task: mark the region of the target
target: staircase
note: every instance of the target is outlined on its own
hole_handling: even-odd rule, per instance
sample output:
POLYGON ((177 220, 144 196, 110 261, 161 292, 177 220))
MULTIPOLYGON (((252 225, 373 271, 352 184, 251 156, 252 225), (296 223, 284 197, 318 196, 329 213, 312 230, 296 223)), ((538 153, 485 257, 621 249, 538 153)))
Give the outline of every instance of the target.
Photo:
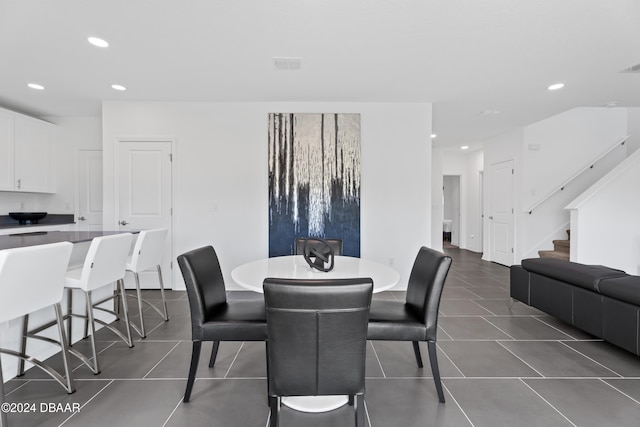
POLYGON ((548 250, 538 251, 540 258, 551 258, 560 259, 564 260, 569 261, 570 257, 570 230, 567 230, 568 240, 553 240, 554 250, 548 250))

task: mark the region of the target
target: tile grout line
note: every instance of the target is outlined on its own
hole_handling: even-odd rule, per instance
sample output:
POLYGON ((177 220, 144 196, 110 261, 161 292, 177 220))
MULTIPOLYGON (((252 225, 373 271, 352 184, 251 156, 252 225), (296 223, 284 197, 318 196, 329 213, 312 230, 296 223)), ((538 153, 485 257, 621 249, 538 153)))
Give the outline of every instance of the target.
POLYGON ((574 423, 564 414, 557 408, 553 405, 522 379, 520 379, 521 382, 552 408, 572 425, 576 427, 578 426, 574 423))
POLYGON ((444 382, 443 381, 442 385, 446 390, 451 398, 453 400, 464 416, 468 421, 471 426, 471 427, 475 426, 466 412, 462 407, 462 406, 448 388, 444 382))
POLYGON ((640 404, 640 401, 639 401, 621 390, 614 386, 613 384, 609 383, 602 378, 598 378, 598 380, 599 380, 608 386, 612 388, 623 395, 627 397, 638 404, 640 404))
POLYGON ((612 369, 609 368, 603 364, 597 361, 576 349, 570 346, 564 342, 563 341, 559 341, 559 343, 563 345, 573 351, 581 355, 589 360, 606 369, 611 372, 620 377, 624 377, 612 369))
POLYGON ((373 342, 371 342, 371 346, 373 350, 375 356, 380 368, 383 375, 383 378, 387 378, 386 375, 386 374, 383 368, 379 357, 374 345, 373 346, 373 342))
POLYGON ((436 344, 436 347, 440 349, 441 353, 445 355, 445 356, 458 372, 461 374, 463 378, 467 378, 466 377, 464 373, 450 357, 442 347, 438 344, 436 344))
POLYGON ((545 377, 541 372, 536 369, 530 364, 510 349, 497 340, 496 342, 497 344, 501 346, 519 360, 526 365, 535 372, 542 378, 546 378, 545 377))
POLYGON ((244 341, 243 341, 236 353, 230 365, 222 379, 227 379, 228 375, 236 360, 239 354, 245 343, 244 341))
POLYGON ((170 353, 171 353, 177 348, 181 341, 178 341, 158 362, 144 375, 142 377, 143 380, 147 378, 154 369, 168 357, 170 353))
POLYGON ((564 331, 563 331, 556 327, 548 323, 543 321, 540 317, 536 315, 532 315, 531 317, 544 324, 566 335, 575 341, 580 341, 579 339, 575 337, 564 331))
POLYGON ((100 394, 114 382, 116 380, 110 380, 108 383, 89 399, 80 407, 79 411, 72 414, 67 418, 60 424, 59 423, 59 427, 61 427, 77 414, 81 412, 83 408, 85 408, 90 403, 100 394))
POLYGON ((178 401, 174 408, 165 421, 162 425, 162 427, 165 427, 171 418, 180 406, 182 402, 183 397, 181 397, 178 401))

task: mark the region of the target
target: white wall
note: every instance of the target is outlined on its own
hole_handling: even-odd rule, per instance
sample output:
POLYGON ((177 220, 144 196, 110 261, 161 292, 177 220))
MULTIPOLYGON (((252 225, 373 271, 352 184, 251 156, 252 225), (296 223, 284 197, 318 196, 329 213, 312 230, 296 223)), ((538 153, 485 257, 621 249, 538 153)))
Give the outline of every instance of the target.
POLYGON ((627 134, 627 110, 619 108, 576 108, 528 126, 524 128, 522 180, 523 186, 523 209, 527 210, 581 170, 588 166, 612 146, 623 139, 627 134))
POLYGON ((476 252, 483 252, 483 243, 482 239, 483 231, 483 191, 482 184, 481 175, 484 171, 484 150, 477 150, 466 155, 466 173, 464 177, 463 187, 466 195, 464 203, 465 207, 464 228, 466 232, 463 236, 464 242, 464 248, 476 252))
MULTIPOLYGON (((212 244, 218 253, 229 289, 235 289, 229 272, 237 265, 268 256, 267 121, 269 112, 336 112, 361 114, 361 253, 363 257, 394 265, 401 273, 400 288, 404 287, 419 246, 431 244, 431 141, 431 104, 321 103, 179 103, 157 102, 105 102, 103 106, 104 226, 115 226, 117 219, 115 210, 114 144, 118 137, 175 137, 174 169, 176 174, 174 193, 174 256, 200 246, 212 244), (211 213, 208 207, 214 201, 219 209, 211 213)), ((173 274, 177 287, 184 286, 176 266, 173 274)))
POLYGON ((520 258, 538 257, 538 250, 553 250, 552 241, 556 239, 567 239, 567 230, 571 228, 569 211, 563 210, 565 206, 623 160, 626 154, 626 147, 617 144, 627 136, 627 109, 608 108, 576 108, 537 123, 525 127, 522 148, 522 208, 525 212, 520 221, 521 231, 520 258), (574 179, 529 213, 529 208, 573 177, 574 179), (600 157, 614 146, 614 150, 600 157), (540 149, 532 149, 532 145, 540 149), (575 175, 583 170, 580 175, 575 175))
POLYGON ((590 189, 566 207, 571 210, 572 238, 571 261, 587 264, 598 264, 620 269, 634 275, 640 274, 640 227, 637 214, 640 210, 640 193, 637 186, 640 181, 640 151, 635 151, 632 155, 623 161, 620 165, 605 176, 590 189))
POLYGON ((431 166, 432 170, 431 177, 431 235, 432 237, 431 248, 441 251, 443 250, 442 239, 444 214, 443 209, 443 199, 442 195, 443 183, 443 159, 444 153, 442 149, 434 148, 432 151, 432 159, 431 166))
POLYGON ((640 108, 627 108, 628 120, 628 133, 630 136, 626 143, 628 155, 636 151, 640 146, 640 108))
MULTIPOLYGON (((529 213, 529 208, 537 201, 562 184, 628 134, 627 109, 589 108, 577 108, 556 116, 497 137, 485 143, 485 190, 491 186, 490 165, 510 158, 514 159, 515 179, 514 205, 515 209, 514 263, 519 263, 522 258, 538 257, 537 250, 553 248, 552 239, 567 239, 566 230, 570 228, 570 215, 563 207, 588 188, 621 161, 626 154, 627 147, 618 145, 615 149, 595 163, 593 169, 588 169, 555 194, 529 213)), ((486 212, 490 207, 487 190, 485 194, 485 230, 489 230, 486 212)), ((484 237, 485 248, 490 248, 490 237, 488 231, 484 237)), ((491 260, 488 249, 482 259, 491 260)))

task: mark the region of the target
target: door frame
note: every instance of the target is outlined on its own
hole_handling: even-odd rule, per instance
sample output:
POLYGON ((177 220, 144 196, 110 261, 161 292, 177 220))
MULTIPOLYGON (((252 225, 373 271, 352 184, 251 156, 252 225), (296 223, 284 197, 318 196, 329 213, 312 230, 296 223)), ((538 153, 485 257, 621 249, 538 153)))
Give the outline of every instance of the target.
POLYGON ((175 203, 177 183, 175 162, 176 154, 176 138, 163 136, 157 137, 146 137, 116 137, 114 143, 114 174, 113 178, 114 192, 114 212, 112 226, 115 231, 119 228, 118 220, 120 208, 120 190, 119 186, 120 170, 121 166, 117 160, 119 160, 121 143, 152 143, 159 142, 171 144, 171 159, 170 163, 171 181, 171 186, 170 190, 171 200, 170 206, 171 212, 171 225, 170 240, 171 259, 169 259, 171 283, 165 285, 165 289, 176 289, 176 284, 181 283, 179 276, 178 269, 174 268, 175 248, 175 234, 177 229, 177 225, 175 203))
POLYGON ((516 241, 516 224, 515 205, 516 201, 515 186, 515 175, 516 163, 513 158, 508 158, 489 164, 489 176, 483 174, 485 183, 488 187, 484 195, 488 198, 485 207, 489 209, 483 221, 486 225, 483 229, 483 237, 486 236, 486 245, 483 249, 483 259, 503 265, 495 260, 493 256, 493 224, 491 218, 493 207, 492 194, 496 191, 495 187, 495 178, 493 175, 493 166, 503 163, 511 162, 512 174, 511 191, 512 215, 510 235, 512 250, 510 265, 515 264, 516 254, 515 255, 516 241))
POLYGON ((76 229, 79 230, 80 228, 79 218, 80 214, 80 163, 82 153, 89 152, 100 152, 103 162, 102 186, 103 196, 103 209, 102 214, 103 216, 101 224, 104 230, 104 160, 104 151, 102 147, 98 148, 78 148, 75 154, 76 158, 75 165, 75 196, 74 213, 76 225, 76 229))
MULTIPOLYGON (((455 236, 456 243, 455 246, 462 247, 462 240, 463 232, 462 234, 463 223, 462 216, 463 218, 462 205, 462 174, 443 174, 443 190, 445 186, 444 182, 447 178, 451 178, 452 189, 457 191, 457 197, 453 197, 450 201, 453 210, 452 215, 452 236, 450 244, 454 245, 454 240, 453 236, 455 236)), ((446 196, 443 205, 443 220, 446 219, 444 214, 446 202, 446 196)), ((453 195, 455 195, 455 191, 453 191, 453 195)))

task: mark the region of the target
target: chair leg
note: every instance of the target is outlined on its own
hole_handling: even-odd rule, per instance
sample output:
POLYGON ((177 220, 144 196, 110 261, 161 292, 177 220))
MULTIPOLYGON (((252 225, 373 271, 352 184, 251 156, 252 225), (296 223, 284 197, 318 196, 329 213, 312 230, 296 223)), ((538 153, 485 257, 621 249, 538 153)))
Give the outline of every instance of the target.
POLYGON ((365 427, 365 421, 364 398, 364 394, 359 394, 355 396, 354 410, 355 408, 355 423, 356 427, 365 427))
POLYGON ((165 290, 163 282, 161 266, 158 263, 157 268, 157 269, 160 287, 161 295, 163 306, 164 315, 163 318, 166 321, 170 320, 169 319, 166 300, 165 294, 165 290))
POLYGON ((86 303, 87 317, 85 329, 90 327, 91 331, 90 339, 93 359, 93 367, 90 367, 94 374, 99 374, 100 372, 99 366, 96 346, 95 339, 95 325, 93 313, 93 307, 91 295, 91 291, 87 291, 89 292, 85 292, 86 303))
POLYGON ((213 341, 213 345, 209 363, 209 368, 212 368, 214 365, 216 360, 219 347, 219 341, 213 341))
POLYGON ((445 399, 441 382, 437 358, 437 354, 436 345, 435 341, 427 341, 430 362, 432 373, 440 402, 445 404, 445 399))
POLYGON ((280 404, 280 398, 275 396, 269 396, 270 416, 270 427, 279 427, 280 404))
MULTIPOLYGON (((22 333, 21 340, 20 353, 26 354, 27 337, 28 331, 29 313, 22 317, 22 333)), ((25 371, 25 363, 24 359, 20 358, 18 368, 18 376, 23 376, 25 371)))
POLYGON ((127 343, 130 348, 134 347, 131 334, 131 326, 130 321, 128 315, 128 307, 125 290, 124 279, 119 279, 116 286, 119 286, 121 299, 127 337, 128 342, 127 343))
POLYGON ((189 402, 197 370, 198 366, 199 359, 201 351, 201 341, 193 341, 191 363, 188 378, 187 384, 183 400, 184 403, 189 402))
POLYGON ((59 303, 57 303, 54 305, 61 349, 61 353, 63 360, 63 364, 65 373, 66 385, 67 393, 71 394, 71 393, 75 392, 73 381, 69 364, 69 350, 67 344, 67 339, 65 335, 64 320, 61 307, 59 303))
MULTIPOLYGON (((0 360, 0 403, 5 403, 5 397, 4 384, 2 372, 2 367, 1 358, 0 360)), ((0 411, 0 427, 8 427, 6 411, 0 411)))
POLYGON ((418 367, 419 368, 423 368, 423 364, 422 360, 418 341, 413 341, 413 347, 416 360, 418 367))
MULTIPOLYGON (((89 312, 91 312, 93 317, 92 303, 91 305, 89 305, 85 304, 87 308, 86 309, 87 311, 85 319, 84 329, 84 333, 83 338, 87 338, 89 335, 89 312)), ((86 292, 84 297, 88 298, 86 292)), ((95 325, 93 328, 95 329, 95 325)))
MULTIPOLYGON (((138 303, 138 307, 140 319, 139 321, 140 329, 139 333, 142 338, 146 338, 146 334, 144 321, 143 310, 143 303, 140 285, 139 280, 139 276, 137 272, 133 272, 135 280, 136 291, 138 303)), ((126 298, 126 295, 123 290, 123 298, 126 298)))
POLYGON ((73 307, 72 303, 73 297, 73 293, 71 288, 66 288, 67 296, 67 330, 68 346, 71 347, 72 345, 72 324, 73 320, 72 313, 73 307))

